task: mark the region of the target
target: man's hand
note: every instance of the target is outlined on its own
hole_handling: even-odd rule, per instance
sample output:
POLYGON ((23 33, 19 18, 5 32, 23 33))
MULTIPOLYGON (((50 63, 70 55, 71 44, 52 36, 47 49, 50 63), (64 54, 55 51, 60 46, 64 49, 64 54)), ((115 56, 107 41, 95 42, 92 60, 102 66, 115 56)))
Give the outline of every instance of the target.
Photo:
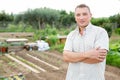
POLYGON ((98 48, 94 49, 93 49, 89 51, 85 52, 85 54, 88 59, 92 59, 97 60, 101 62, 105 59, 107 54, 107 50, 98 48))

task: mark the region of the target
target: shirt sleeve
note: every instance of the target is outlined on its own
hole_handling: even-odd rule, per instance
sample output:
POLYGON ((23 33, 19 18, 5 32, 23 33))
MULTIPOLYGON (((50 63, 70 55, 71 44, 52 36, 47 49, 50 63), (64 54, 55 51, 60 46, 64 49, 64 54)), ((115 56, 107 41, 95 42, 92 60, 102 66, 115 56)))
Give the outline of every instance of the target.
POLYGON ((95 47, 101 47, 99 48, 103 49, 109 50, 109 39, 108 34, 106 30, 103 29, 97 34, 95 42, 95 47))
POLYGON ((67 37, 64 48, 63 50, 67 50, 72 51, 72 38, 70 33, 67 37))

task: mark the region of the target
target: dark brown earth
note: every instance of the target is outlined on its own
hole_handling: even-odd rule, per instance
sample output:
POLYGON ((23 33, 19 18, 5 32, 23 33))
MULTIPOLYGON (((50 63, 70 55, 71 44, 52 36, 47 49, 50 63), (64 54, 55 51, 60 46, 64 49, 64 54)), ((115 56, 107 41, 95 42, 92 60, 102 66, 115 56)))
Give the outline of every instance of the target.
MULTIPOLYGON (((25 80, 65 80, 66 73, 67 69, 68 63, 65 63, 62 59, 62 54, 56 51, 47 51, 43 52, 35 51, 30 51, 22 50, 24 51, 15 52, 15 54, 12 54, 10 55, 18 59, 18 57, 19 57, 34 64, 35 65, 36 65, 46 70, 46 72, 41 71, 36 68, 40 73, 36 73, 32 71, 10 59, 4 55, 1 55, 0 58, 0 76, 5 76, 7 77, 12 75, 16 75, 20 73, 21 73, 25 76, 25 80), (55 69, 47 65, 42 63, 43 62, 40 62, 29 56, 27 55, 30 55, 36 57, 41 60, 42 60, 59 68, 59 70, 55 70, 55 69)), ((107 64, 106 69, 105 75, 106 79, 107 80, 120 80, 120 69, 115 67, 109 66, 107 64)), ((28 64, 31 66, 33 65, 28 64)), ((33 67, 35 68, 34 65, 33 67)))

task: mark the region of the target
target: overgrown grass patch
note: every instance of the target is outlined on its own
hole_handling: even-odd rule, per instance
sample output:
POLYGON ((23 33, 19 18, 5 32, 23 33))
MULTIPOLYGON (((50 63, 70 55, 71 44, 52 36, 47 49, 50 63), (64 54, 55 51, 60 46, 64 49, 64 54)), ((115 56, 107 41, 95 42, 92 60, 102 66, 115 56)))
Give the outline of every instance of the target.
POLYGON ((109 65, 115 66, 120 68, 120 53, 118 53, 120 52, 110 51, 107 56, 107 61, 105 62, 109 65))
POLYGON ((56 50, 60 52, 61 54, 63 52, 64 44, 58 44, 56 45, 52 45, 50 49, 52 50, 56 50))

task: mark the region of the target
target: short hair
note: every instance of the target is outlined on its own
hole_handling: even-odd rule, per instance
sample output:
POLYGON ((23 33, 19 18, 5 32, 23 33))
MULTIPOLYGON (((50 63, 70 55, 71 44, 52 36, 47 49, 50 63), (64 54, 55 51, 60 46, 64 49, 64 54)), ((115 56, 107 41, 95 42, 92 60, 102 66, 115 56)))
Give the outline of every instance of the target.
POLYGON ((77 5, 75 9, 76 10, 78 8, 88 8, 89 12, 91 12, 89 6, 88 6, 85 4, 79 4, 81 5, 77 5))

